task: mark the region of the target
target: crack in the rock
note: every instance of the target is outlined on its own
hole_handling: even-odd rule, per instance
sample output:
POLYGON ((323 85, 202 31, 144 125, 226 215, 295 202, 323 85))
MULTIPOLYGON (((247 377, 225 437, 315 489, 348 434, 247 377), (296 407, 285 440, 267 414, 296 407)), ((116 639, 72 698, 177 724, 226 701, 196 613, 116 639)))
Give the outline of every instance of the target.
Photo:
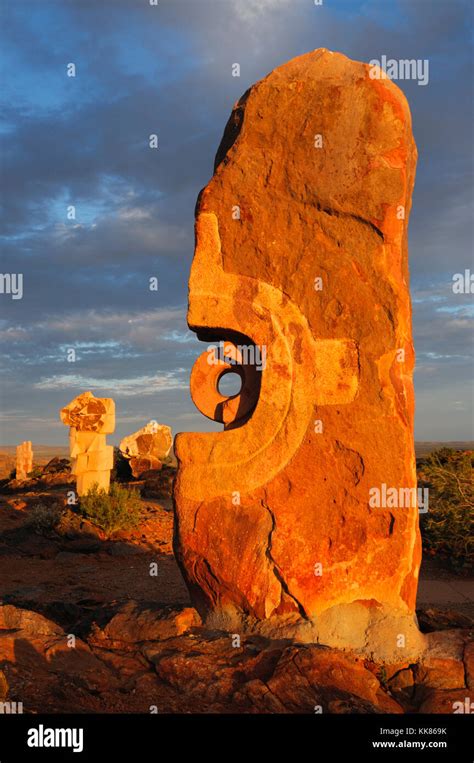
POLYGON ((331 208, 323 207, 320 203, 316 202, 316 208, 320 211, 330 216, 341 218, 351 219, 358 223, 362 224, 367 227, 379 237, 383 242, 385 239, 384 234, 374 223, 356 214, 342 211, 331 208))
POLYGON ((268 544, 265 553, 272 566, 274 574, 281 586, 283 590, 295 603, 301 617, 306 620, 310 620, 302 604, 295 595, 291 593, 288 586, 271 553, 272 545, 272 535, 276 527, 276 519, 274 514, 265 501, 261 500, 261 504, 268 512, 270 516, 272 524, 268 537, 268 544))
POLYGON ((193 532, 196 532, 196 527, 198 514, 203 505, 202 501, 201 503, 199 503, 195 511, 193 525, 193 532))

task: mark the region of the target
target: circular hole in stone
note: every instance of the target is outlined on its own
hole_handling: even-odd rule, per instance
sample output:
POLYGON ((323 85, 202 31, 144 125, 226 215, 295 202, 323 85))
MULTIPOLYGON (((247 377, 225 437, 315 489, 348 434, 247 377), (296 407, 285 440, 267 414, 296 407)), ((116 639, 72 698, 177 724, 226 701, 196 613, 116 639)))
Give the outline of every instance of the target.
POLYGON ((220 377, 218 381, 218 390, 221 395, 227 397, 232 397, 237 395, 240 393, 242 386, 242 379, 239 373, 231 371, 227 372, 224 372, 220 377))

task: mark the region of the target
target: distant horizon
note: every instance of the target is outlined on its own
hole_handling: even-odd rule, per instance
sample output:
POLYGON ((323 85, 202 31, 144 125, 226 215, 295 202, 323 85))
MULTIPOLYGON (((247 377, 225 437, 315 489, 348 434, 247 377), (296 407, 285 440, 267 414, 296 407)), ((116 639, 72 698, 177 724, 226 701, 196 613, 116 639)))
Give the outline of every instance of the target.
MULTIPOLYGON (((434 444, 449 445, 457 444, 458 445, 474 445, 474 439, 468 440, 415 440, 414 441, 415 446, 434 444)), ((33 448, 59 448, 63 447, 67 450, 69 446, 68 443, 63 444, 53 443, 37 443, 30 439, 33 448)), ((113 447, 118 447, 120 440, 114 442, 110 434, 107 438, 107 443, 115 446, 113 447)), ((0 444, 0 449, 5 448, 15 448, 20 442, 11 444, 0 444)))

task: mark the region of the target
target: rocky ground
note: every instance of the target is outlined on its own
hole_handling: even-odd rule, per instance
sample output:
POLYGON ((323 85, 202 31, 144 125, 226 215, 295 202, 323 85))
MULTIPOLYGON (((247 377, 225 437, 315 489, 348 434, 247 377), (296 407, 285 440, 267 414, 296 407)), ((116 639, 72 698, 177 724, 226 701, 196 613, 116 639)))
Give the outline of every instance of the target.
POLYGON ((73 478, 53 469, 24 484, 4 481, 0 485, 0 700, 22 702, 24 712, 251 712, 354 713, 452 712, 455 701, 463 703, 474 689, 474 665, 473 622, 465 608, 455 612, 428 607, 419 610, 420 627, 429 635, 429 648, 422 664, 378 665, 356 655, 317 645, 303 645, 285 641, 272 641, 259 637, 242 637, 240 647, 230 635, 204 628, 192 606, 172 553, 173 512, 169 495, 170 478, 138 483, 143 495, 140 526, 107 539, 98 529, 69 508, 54 531, 47 528, 48 507, 63 506, 73 478))

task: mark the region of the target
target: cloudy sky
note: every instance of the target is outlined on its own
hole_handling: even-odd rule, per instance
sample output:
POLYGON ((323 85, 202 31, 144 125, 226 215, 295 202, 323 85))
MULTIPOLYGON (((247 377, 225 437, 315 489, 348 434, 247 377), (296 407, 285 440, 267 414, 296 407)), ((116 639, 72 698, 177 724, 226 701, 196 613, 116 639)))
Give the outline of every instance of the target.
POLYGON ((188 393, 189 369, 203 348, 186 326, 187 279, 193 251, 193 225, 195 197, 211 176, 214 156, 233 103, 255 81, 286 60, 318 47, 340 51, 357 60, 414 58, 429 60, 429 84, 399 81, 411 104, 419 161, 409 237, 416 351, 417 439, 472 439, 473 311, 471 294, 453 294, 452 275, 472 267, 473 141, 472 2, 461 0, 327 0, 319 7, 311 0, 159 0, 155 7, 147 0, 2 0, 2 60, 2 273, 24 273, 22 300, 1 293, 0 443, 67 443, 67 430, 58 420, 58 409, 85 388, 117 400, 117 428, 112 443, 152 418, 171 425, 174 431, 215 428, 195 410, 188 393), (158 150, 149 148, 148 137, 158 134, 158 150), (158 277, 158 292, 149 291, 149 278, 158 277), (76 77, 67 77, 67 64, 75 63, 76 77), (240 77, 232 77, 232 63, 240 63, 240 77), (75 349, 76 362, 67 362, 69 349, 75 349), (68 219, 69 206, 75 206, 75 219, 68 219))

